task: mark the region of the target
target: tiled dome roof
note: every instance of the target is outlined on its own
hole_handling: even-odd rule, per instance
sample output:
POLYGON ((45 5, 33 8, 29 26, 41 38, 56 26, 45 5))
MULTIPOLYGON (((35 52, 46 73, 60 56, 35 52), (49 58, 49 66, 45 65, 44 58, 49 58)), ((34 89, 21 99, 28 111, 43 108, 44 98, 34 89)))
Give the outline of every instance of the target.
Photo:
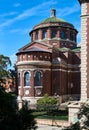
POLYGON ((49 18, 48 18, 42 21, 41 23, 45 23, 52 22, 67 22, 65 20, 55 17, 51 17, 49 18))

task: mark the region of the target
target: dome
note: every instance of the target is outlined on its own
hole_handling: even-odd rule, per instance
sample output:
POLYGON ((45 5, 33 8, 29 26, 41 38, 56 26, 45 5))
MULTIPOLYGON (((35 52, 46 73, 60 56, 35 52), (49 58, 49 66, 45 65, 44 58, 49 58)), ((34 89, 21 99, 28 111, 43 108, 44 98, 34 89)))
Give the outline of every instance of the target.
POLYGON ((48 18, 42 21, 41 23, 45 23, 52 22, 66 22, 66 21, 60 18, 55 17, 52 17, 48 18))
POLYGON ((66 21, 60 18, 57 18, 56 15, 56 10, 55 9, 51 9, 50 16, 50 17, 42 21, 41 23, 44 23, 53 22, 51 23, 56 22, 66 22, 66 21))

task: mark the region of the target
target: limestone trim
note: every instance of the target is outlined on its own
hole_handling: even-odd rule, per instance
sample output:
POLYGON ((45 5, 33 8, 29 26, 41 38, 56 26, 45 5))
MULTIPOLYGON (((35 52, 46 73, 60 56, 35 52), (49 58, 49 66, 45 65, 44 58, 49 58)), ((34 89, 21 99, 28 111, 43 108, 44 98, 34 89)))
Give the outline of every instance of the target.
POLYGON ((24 71, 51 71, 51 69, 45 68, 37 68, 31 69, 27 68, 29 69, 22 68, 24 69, 19 69, 18 68, 19 72, 24 71))
POLYGON ((68 64, 64 64, 60 63, 62 64, 52 64, 52 66, 59 66, 67 68, 77 68, 75 67, 79 68, 82 66, 78 64, 74 65, 68 64))
POLYGON ((43 88, 43 86, 34 86, 34 88, 43 88))
POLYGON ((35 61, 23 61, 17 62, 16 66, 17 64, 17 66, 22 65, 39 65, 44 66, 42 65, 51 66, 51 62, 49 61, 41 61, 37 60, 39 61, 33 60, 35 61))
POLYGON ((31 86, 23 86, 23 88, 31 88, 31 86))
POLYGON ((52 69, 52 71, 61 71, 71 73, 69 72, 74 73, 79 73, 81 71, 74 71, 70 70, 66 71, 68 70, 58 69, 52 69))
POLYGON ((31 88, 31 86, 18 86, 19 89, 24 88, 31 88))

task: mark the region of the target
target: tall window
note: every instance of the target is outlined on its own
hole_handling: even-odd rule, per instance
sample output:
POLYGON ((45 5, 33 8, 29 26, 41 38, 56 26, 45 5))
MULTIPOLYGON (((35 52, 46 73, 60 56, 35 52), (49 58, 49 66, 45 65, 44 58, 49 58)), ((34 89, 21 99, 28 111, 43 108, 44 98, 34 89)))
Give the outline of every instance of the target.
POLYGON ((57 33, 58 32, 54 31, 52 33, 52 38, 55 38, 57 33))
POLYGON ((45 30, 43 33, 43 39, 46 38, 47 38, 47 32, 45 30))
POLYGON ((63 30, 61 33, 61 39, 65 39, 65 32, 63 30))
POLYGON ((29 72, 25 72, 24 77, 24 86, 30 86, 30 80, 31 74, 29 72))
POLYGON ((73 40, 73 34, 74 33, 70 32, 70 40, 74 41, 73 40))
POLYGON ((36 32, 35 36, 35 40, 38 40, 38 32, 36 32))
POLYGON ((38 71, 35 73, 35 86, 42 86, 42 73, 38 71))

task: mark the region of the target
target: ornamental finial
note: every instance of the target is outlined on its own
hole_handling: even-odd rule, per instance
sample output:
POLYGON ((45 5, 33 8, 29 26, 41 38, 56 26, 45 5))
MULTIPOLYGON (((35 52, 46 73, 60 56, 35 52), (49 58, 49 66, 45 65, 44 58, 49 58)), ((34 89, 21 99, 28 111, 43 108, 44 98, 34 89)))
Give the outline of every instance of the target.
POLYGON ((56 17, 56 10, 53 8, 52 7, 50 17, 56 17))

